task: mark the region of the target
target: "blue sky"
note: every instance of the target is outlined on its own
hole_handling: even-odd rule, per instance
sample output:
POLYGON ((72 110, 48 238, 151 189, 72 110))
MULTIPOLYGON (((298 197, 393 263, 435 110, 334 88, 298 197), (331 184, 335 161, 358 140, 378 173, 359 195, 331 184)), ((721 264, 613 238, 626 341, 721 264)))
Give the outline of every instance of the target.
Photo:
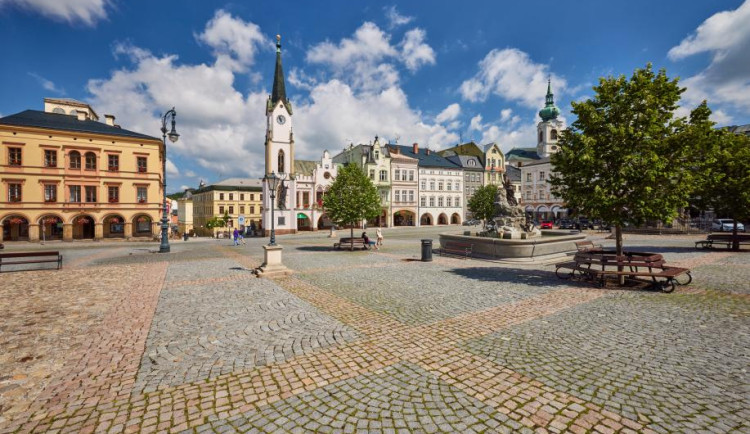
POLYGON ((515 146, 533 146, 537 112, 543 105, 547 77, 551 77, 556 99, 566 121, 570 122, 570 101, 586 98, 600 76, 627 74, 649 62, 681 78, 687 90, 681 115, 706 97, 720 125, 750 123, 750 0, 603 2, 599 1, 473 2, 421 1, 387 3, 358 1, 262 2, 103 0, 0 0, 0 49, 4 67, 0 69, 0 116, 42 107, 43 97, 67 97, 89 102, 99 114, 113 114, 124 128, 159 136, 159 113, 176 106, 181 141, 169 147, 169 191, 232 176, 261 176, 263 168, 264 107, 272 82, 275 34, 281 33, 288 97, 293 101, 297 159, 317 159, 325 148, 335 154, 347 144, 370 141, 376 135, 405 144, 416 142, 437 149, 472 139, 484 143, 496 140, 506 151, 515 146))

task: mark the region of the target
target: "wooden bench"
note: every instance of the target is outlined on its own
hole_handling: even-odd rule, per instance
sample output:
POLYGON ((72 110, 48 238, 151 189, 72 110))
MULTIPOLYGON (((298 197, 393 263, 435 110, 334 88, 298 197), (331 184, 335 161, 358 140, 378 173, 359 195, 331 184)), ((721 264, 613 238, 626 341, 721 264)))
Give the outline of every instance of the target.
POLYGON ((691 283, 692 279, 689 269, 684 268, 667 266, 662 256, 658 254, 641 253, 631 252, 618 256, 611 252, 604 252, 584 251, 576 254, 573 262, 557 264, 555 272, 558 278, 567 279, 574 277, 577 272, 581 277, 598 282, 603 288, 607 277, 624 276, 628 279, 642 281, 639 277, 644 277, 656 288, 668 292, 673 292, 676 284, 685 285, 691 283), (570 270, 570 272, 564 272, 560 270, 570 270), (684 275, 682 280, 677 279, 684 275))
POLYGON ((353 238, 347 237, 349 238, 342 238, 336 243, 332 246, 336 249, 347 248, 360 248, 364 250, 370 249, 370 245, 365 243, 364 238, 353 238))
POLYGON ((585 241, 576 241, 575 244, 579 252, 583 252, 593 250, 597 250, 602 249, 602 245, 598 244, 594 244, 592 241, 588 240, 583 240, 585 241))
POLYGON ((44 251, 40 252, 30 252, 8 253, 0 253, 0 272, 2 272, 2 266, 25 264, 50 263, 57 263, 57 268, 58 270, 62 268, 62 262, 63 258, 58 251, 44 251), (12 259, 9 262, 8 259, 12 259))
POLYGON ((471 256, 473 248, 473 244, 466 242, 446 240, 440 247, 439 252, 442 255, 450 255, 463 256, 465 259, 471 256))
POLYGON ((725 244, 727 249, 731 249, 734 239, 738 240, 739 245, 746 245, 750 244, 750 234, 737 234, 736 237, 731 234, 708 234, 706 240, 695 241, 695 247, 697 248, 712 249, 714 244, 725 244))

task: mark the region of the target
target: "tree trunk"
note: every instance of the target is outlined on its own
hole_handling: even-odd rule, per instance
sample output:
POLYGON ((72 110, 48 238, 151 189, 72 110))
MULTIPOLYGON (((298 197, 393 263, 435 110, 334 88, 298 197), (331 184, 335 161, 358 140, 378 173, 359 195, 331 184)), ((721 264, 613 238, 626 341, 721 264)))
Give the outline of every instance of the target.
POLYGON ((353 223, 350 227, 350 251, 353 251, 353 231, 353 223))
MULTIPOLYGON (((615 228, 616 252, 616 255, 618 258, 623 255, 623 246, 622 233, 622 229, 621 225, 616 225, 615 228)), ((625 280, 625 275, 618 275, 618 283, 620 286, 624 286, 625 280)), ((618 272, 624 271, 624 267, 622 265, 618 265, 618 272)))

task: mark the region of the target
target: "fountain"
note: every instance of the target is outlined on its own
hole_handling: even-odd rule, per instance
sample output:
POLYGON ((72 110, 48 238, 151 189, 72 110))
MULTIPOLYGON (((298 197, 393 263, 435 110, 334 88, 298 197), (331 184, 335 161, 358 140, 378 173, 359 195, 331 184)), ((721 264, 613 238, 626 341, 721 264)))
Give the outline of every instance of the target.
POLYGON ((474 235, 466 232, 462 235, 452 234, 440 234, 440 241, 441 245, 448 241, 457 241, 473 244, 472 252, 474 256, 511 262, 555 262, 564 257, 570 252, 576 251, 575 242, 585 239, 585 235, 576 231, 562 230, 547 230, 543 232, 535 227, 515 198, 514 190, 506 175, 503 175, 503 188, 498 190, 495 203, 495 216, 485 230, 474 235))

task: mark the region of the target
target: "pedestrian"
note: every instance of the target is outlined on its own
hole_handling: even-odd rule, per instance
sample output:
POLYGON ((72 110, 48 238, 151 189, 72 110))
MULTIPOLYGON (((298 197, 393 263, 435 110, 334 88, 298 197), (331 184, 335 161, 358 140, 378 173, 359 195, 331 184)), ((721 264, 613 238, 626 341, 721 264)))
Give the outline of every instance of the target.
POLYGON ((367 232, 363 232, 361 238, 363 238, 365 246, 369 247, 373 247, 376 249, 374 250, 379 250, 378 245, 377 247, 376 241, 370 240, 366 233, 367 232))
POLYGON ((240 242, 244 245, 246 245, 246 243, 243 233, 239 233, 239 238, 240 242))
POLYGON ((239 237, 239 231, 235 228, 233 232, 234 247, 239 245, 238 239, 239 237))
POLYGON ((255 222, 253 221, 250 226, 250 236, 253 236, 253 238, 256 234, 256 229, 255 222))
POLYGON ((376 245, 378 246, 382 246, 383 244, 383 235, 380 227, 379 226, 376 230, 376 236, 377 240, 376 245))

